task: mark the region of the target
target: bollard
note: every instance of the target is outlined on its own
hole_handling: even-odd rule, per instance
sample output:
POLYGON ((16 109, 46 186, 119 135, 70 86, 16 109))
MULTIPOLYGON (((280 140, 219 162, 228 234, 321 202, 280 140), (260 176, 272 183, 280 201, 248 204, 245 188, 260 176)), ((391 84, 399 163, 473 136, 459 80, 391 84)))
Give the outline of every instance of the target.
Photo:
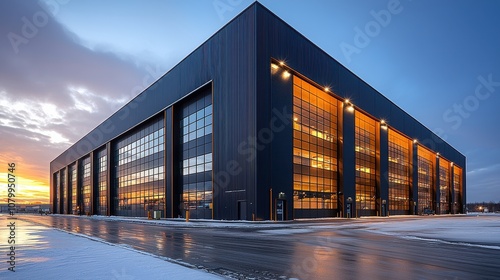
POLYGON ((152 211, 148 211, 148 220, 151 220, 152 219, 151 212, 152 211))
POLYGON ((187 209, 186 212, 185 216, 186 214, 186 222, 189 222, 190 216, 189 209, 187 209))

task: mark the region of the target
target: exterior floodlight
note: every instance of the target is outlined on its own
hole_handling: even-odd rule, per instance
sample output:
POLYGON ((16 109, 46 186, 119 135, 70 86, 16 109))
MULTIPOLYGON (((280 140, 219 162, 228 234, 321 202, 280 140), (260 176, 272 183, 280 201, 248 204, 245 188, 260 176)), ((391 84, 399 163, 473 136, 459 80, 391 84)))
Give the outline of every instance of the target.
POLYGON ((285 70, 282 75, 282 76, 284 79, 288 79, 291 75, 291 73, 289 71, 285 70))

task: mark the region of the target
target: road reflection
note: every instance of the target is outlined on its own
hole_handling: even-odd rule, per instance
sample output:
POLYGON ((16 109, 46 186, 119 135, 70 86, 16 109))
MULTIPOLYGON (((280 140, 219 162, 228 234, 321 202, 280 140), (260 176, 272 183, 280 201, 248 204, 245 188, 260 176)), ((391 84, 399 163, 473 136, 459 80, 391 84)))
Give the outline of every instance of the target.
POLYGON ((489 278, 497 275, 498 265, 496 260, 500 259, 500 250, 493 250, 469 247, 465 250, 459 246, 408 240, 373 233, 355 228, 345 228, 339 229, 325 228, 261 230, 257 228, 230 228, 226 229, 183 227, 182 225, 173 227, 97 219, 90 217, 74 217, 54 215, 46 217, 34 217, 26 216, 22 218, 47 225, 100 238, 114 244, 125 244, 139 250, 204 267, 212 271, 223 273, 236 272, 230 276, 237 277, 237 272, 256 279, 274 279, 284 276, 302 279, 398 279, 458 279, 489 278), (478 263, 478 256, 489 255, 478 263), (460 256, 459 263, 456 256, 460 256))
POLYGON ((21 220, 7 219, 8 215, 0 215, 0 224, 2 225, 0 228, 0 236, 5 239, 0 241, 0 252, 8 252, 9 246, 14 246, 18 249, 22 249, 27 248, 39 250, 48 249, 48 242, 43 240, 42 236, 39 234, 42 228, 39 226, 33 226, 21 220), (14 231, 14 238, 9 240, 14 240, 15 244, 8 242, 11 234, 11 230, 7 225, 14 221, 13 233, 14 231))

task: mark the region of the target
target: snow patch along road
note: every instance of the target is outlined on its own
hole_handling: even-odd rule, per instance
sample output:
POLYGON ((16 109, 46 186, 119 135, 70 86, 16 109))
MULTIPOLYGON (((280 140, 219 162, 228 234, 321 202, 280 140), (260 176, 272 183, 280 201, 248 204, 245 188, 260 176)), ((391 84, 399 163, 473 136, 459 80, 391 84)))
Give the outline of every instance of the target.
MULTIPOLYGON (((172 263, 163 258, 118 245, 112 244, 97 238, 69 233, 20 220, 16 220, 16 242, 15 247, 16 261, 15 272, 8 271, 7 254, 11 244, 7 244, 8 228, 0 226, 0 238, 4 237, 0 242, 0 279, 117 279, 121 280, 152 279, 225 279, 216 275, 201 270, 191 269, 187 263, 183 265, 172 263)), ((6 216, 2 215, 0 219, 0 223, 6 224, 6 216)))
POLYGON ((453 217, 439 218, 419 219, 407 221, 391 222, 384 222, 365 224, 365 230, 377 233, 398 236, 407 239, 417 239, 432 242, 436 242, 459 245, 479 247, 500 250, 500 215, 484 215, 476 216, 470 215, 466 217, 453 217))

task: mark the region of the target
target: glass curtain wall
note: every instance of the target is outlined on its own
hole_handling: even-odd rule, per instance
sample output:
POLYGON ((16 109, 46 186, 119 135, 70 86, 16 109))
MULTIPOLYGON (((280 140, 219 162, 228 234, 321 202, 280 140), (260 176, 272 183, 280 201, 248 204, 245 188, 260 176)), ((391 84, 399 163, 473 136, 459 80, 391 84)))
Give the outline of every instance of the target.
POLYGON ((69 171, 68 173, 70 186, 69 187, 71 193, 70 194, 71 199, 70 200, 71 203, 69 207, 71 213, 74 214, 78 214, 77 211, 78 204, 77 201, 77 172, 76 165, 74 164, 69 167, 69 171))
POLYGON ((443 214, 449 214, 450 212, 450 171, 449 173, 450 162, 444 159, 445 158, 440 158, 439 165, 440 189, 440 213, 443 214))
POLYGON ((96 214, 101 215, 107 215, 107 150, 105 149, 98 152, 97 163, 97 173, 98 171, 97 177, 98 181, 97 182, 97 187, 98 191, 96 200, 97 204, 95 208, 96 210, 96 214))
POLYGON ((425 209, 435 210, 433 204, 434 199, 433 199, 435 190, 434 183, 435 158, 435 154, 424 148, 418 145, 418 208, 419 214, 423 214, 425 209))
POLYGON ((180 183, 182 187, 182 195, 180 207, 180 211, 184 214, 184 210, 189 209, 191 218, 208 219, 212 219, 212 202, 213 196, 212 173, 212 94, 204 94, 185 104, 182 108, 179 122, 180 134, 180 170, 181 174, 180 183))
POLYGON ((294 75, 293 80, 293 136, 294 146, 293 150, 294 158, 294 185, 293 204, 295 217, 311 217, 332 216, 336 215, 333 210, 337 208, 338 157, 337 144, 338 134, 338 100, 327 93, 294 75))
POLYGON ((56 172, 54 175, 55 179, 54 181, 56 188, 56 190, 55 195, 56 193, 55 202, 55 208, 54 212, 57 213, 61 213, 60 210, 60 199, 61 195, 60 186, 60 172, 56 172))
POLYGON ((81 214, 86 214, 90 213, 91 209, 90 210, 91 194, 91 168, 90 157, 86 157, 86 158, 82 160, 81 169, 82 178, 81 181, 81 210, 81 214))
POLYGON ((357 215, 375 215, 377 193, 376 184, 376 130, 378 127, 375 120, 362 113, 357 110, 355 113, 355 150, 356 200, 357 215))
POLYGON ((462 169, 459 167, 455 165, 454 168, 454 179, 453 183, 454 193, 454 206, 453 204, 454 209, 454 213, 456 214, 461 212, 463 207, 462 204, 462 169))
POLYGON ((121 216, 126 216, 143 217, 148 215, 148 211, 161 211, 164 218, 165 205, 164 170, 164 126, 162 117, 158 117, 131 134, 117 142, 115 154, 116 156, 115 161, 117 164, 115 177, 117 186, 115 201, 115 214, 121 216))
POLYGON ((410 153, 411 141, 401 134, 389 128, 388 156, 389 170, 388 176, 389 182, 389 210, 391 214, 409 214, 409 210, 410 187, 411 183, 410 176, 410 153))

